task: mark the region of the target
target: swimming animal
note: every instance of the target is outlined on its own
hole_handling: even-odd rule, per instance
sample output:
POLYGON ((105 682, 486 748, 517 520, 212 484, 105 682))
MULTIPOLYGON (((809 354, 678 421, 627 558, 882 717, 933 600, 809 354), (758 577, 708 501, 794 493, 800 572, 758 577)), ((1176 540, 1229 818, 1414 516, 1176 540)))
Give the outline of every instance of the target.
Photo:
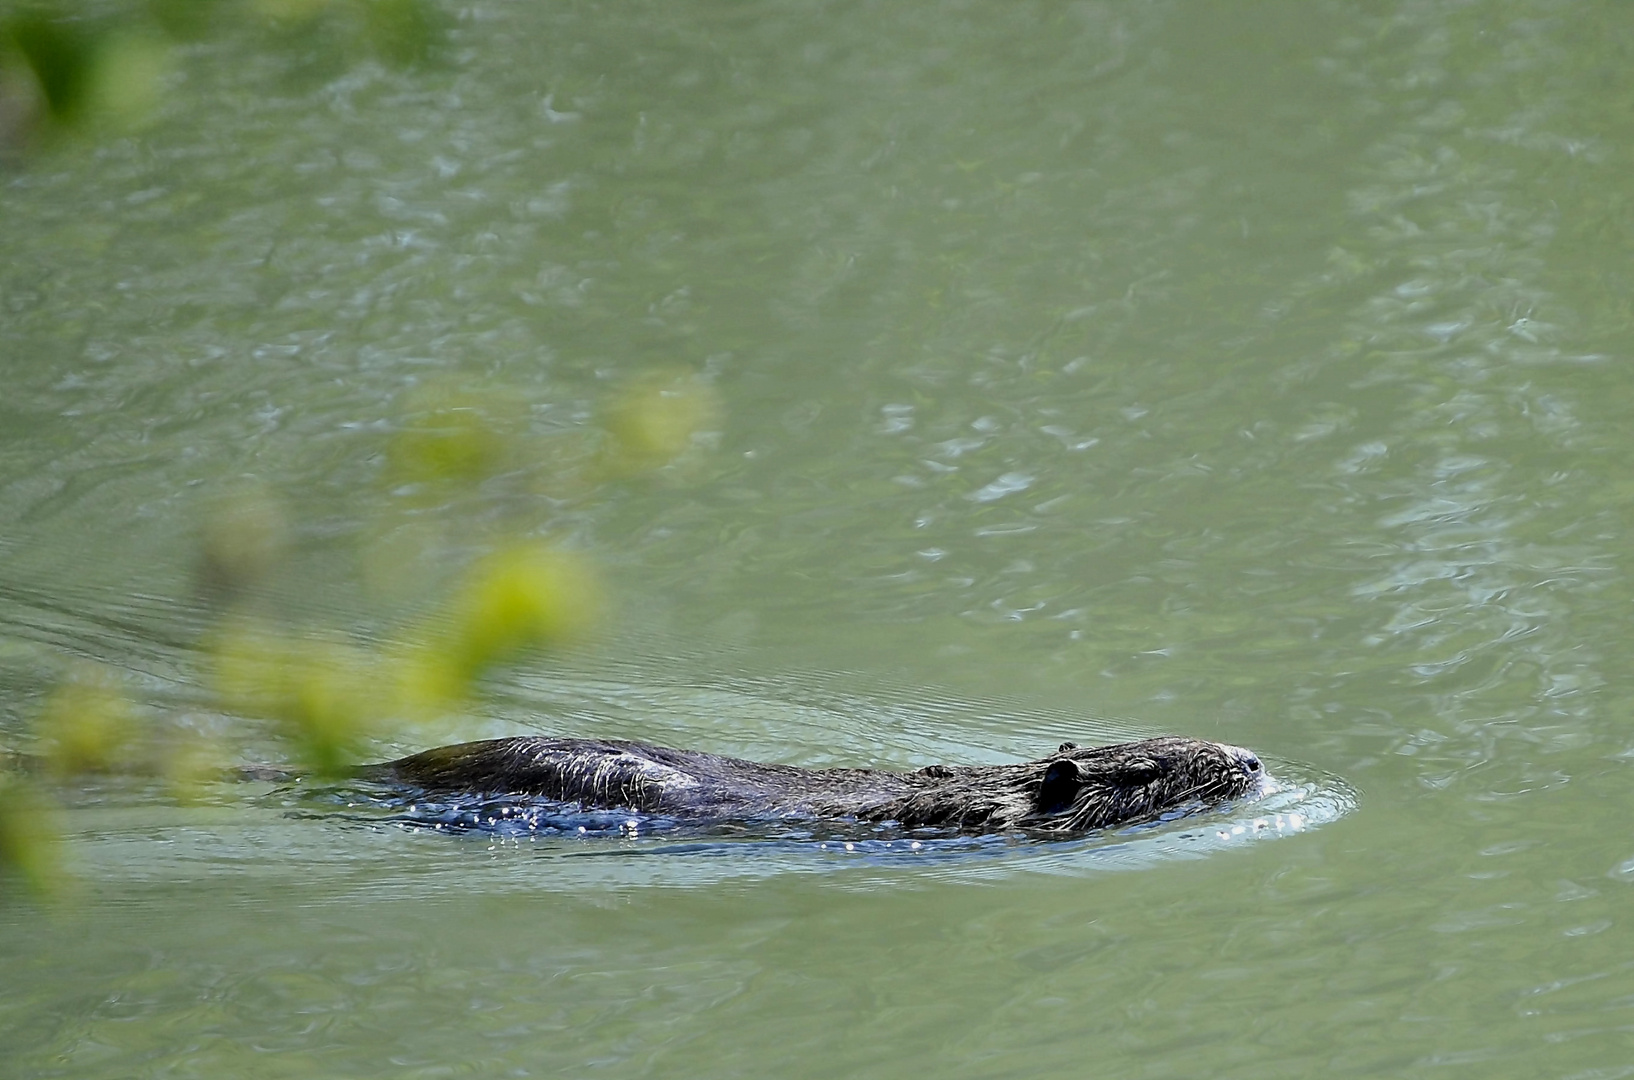
POLYGON ((691 822, 842 819, 968 833, 1018 831, 1066 836, 1210 807, 1255 793, 1264 783, 1265 770, 1255 753, 1232 745, 1181 737, 1164 737, 1093 747, 1064 743, 1053 753, 1025 763, 975 766, 933 765, 910 772, 854 768, 807 769, 619 740, 521 736, 450 745, 359 769, 359 777, 444 794, 514 795, 571 803, 585 809, 629 810, 691 822))

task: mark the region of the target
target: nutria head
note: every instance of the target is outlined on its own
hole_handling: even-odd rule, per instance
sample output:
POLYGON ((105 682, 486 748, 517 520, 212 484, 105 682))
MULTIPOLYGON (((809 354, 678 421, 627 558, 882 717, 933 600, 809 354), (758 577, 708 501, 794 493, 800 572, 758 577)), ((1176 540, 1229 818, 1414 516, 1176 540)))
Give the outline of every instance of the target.
POLYGON ((1047 758, 1016 765, 957 767, 934 767, 910 775, 916 789, 906 796, 866 806, 834 800, 832 812, 853 814, 868 820, 894 820, 907 827, 949 827, 968 832, 1013 829, 1063 835, 1156 819, 1165 814, 1209 807, 1258 790, 1265 774, 1254 753, 1235 746, 1179 737, 1163 737, 1084 749, 1068 742, 1047 758))
POLYGON ((1064 744, 1055 756, 1044 760, 1031 814, 1021 822, 1025 827, 1072 833, 1156 818, 1169 811, 1211 805, 1245 795, 1258 788, 1265 774, 1257 755, 1241 747, 1187 738, 1165 737, 1092 748, 1064 744))

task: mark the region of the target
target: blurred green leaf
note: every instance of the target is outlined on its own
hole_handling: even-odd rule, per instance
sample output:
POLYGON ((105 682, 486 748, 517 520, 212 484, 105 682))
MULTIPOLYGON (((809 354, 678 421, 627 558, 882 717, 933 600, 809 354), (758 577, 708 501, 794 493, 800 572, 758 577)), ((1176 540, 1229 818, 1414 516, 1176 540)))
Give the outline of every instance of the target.
POLYGON ((96 42, 92 34, 82 25, 35 10, 27 12, 6 24, 4 34, 30 69, 40 89, 50 116, 59 123, 68 123, 77 119, 85 103, 91 78, 96 42))
POLYGON ((692 446, 694 437, 719 421, 719 403, 711 387, 690 373, 654 371, 626 385, 610 402, 604 424, 612 439, 607 463, 614 475, 657 469, 671 462, 692 446))
POLYGON ((522 543, 499 550, 476 563, 453 600, 448 634, 443 645, 445 658, 467 679, 475 679, 486 669, 525 650, 562 644, 585 632, 600 608, 600 587, 587 560, 542 544, 522 543))
POLYGON ((67 881, 61 858, 61 836, 56 809, 49 796, 34 783, 14 773, 0 772, 0 884, 7 878, 18 880, 37 896, 48 898, 60 893, 67 881))
POLYGON ((89 665, 71 673, 48 698, 36 724, 45 761, 52 772, 60 776, 119 771, 129 759, 139 729, 133 705, 108 674, 89 665))
POLYGON ((349 766, 361 739, 379 726, 392 703, 379 690, 379 666, 374 657, 340 640, 296 636, 246 617, 224 623, 211 642, 217 690, 227 707, 242 714, 276 720, 306 766, 322 775, 335 775, 349 766))

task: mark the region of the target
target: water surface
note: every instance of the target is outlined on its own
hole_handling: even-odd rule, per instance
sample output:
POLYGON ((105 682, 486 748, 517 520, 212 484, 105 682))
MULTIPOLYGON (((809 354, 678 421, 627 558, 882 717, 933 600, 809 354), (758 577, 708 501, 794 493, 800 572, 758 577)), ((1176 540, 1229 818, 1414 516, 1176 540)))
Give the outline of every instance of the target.
POLYGON ((80 891, 45 909, 7 894, 0 909, 0 1060, 23 1077, 652 1075, 1249 1077, 1634 1075, 1630 814, 1629 534, 1631 26, 1616 2, 1294 2, 1263 4, 464 4, 440 66, 329 65, 236 31, 188 45, 164 111, 144 133, 55 147, 0 185, 0 732, 16 747, 68 658, 104 664, 147 714, 229 740, 243 760, 277 759, 281 745, 212 700, 201 642, 214 619, 195 582, 200 522, 232 491, 270 491, 292 523, 292 555, 260 601, 296 631, 379 644, 481 552, 521 531, 592 552, 614 597, 595 643, 506 674, 444 728, 381 738, 382 756, 435 740, 528 731, 633 738, 808 765, 1022 760, 1066 740, 1168 731, 1252 746, 1302 784, 1301 826, 1230 839, 1255 811, 1061 848, 901 854, 620 837, 546 844, 330 817, 261 785, 219 785, 191 805, 141 776, 71 785, 59 795, 80 891), (698 373, 720 398, 718 430, 676 466, 584 490, 524 467, 427 503, 391 482, 390 448, 414 393, 450 385, 513 402, 516 444, 563 455, 625 380, 660 367, 698 373))

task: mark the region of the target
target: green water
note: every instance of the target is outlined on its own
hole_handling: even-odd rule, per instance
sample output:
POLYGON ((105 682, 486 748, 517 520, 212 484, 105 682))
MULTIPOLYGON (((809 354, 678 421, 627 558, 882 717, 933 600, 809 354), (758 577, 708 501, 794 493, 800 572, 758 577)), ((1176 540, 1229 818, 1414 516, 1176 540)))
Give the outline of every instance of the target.
POLYGON ((539 530, 595 555, 613 598, 596 645, 503 677, 447 737, 529 730, 631 737, 813 765, 1015 760, 1069 739, 1166 730, 1252 746, 1312 794, 1299 823, 1255 807, 1192 828, 1048 851, 1006 845, 943 859, 828 849, 692 848, 651 839, 538 842, 384 829, 256 784, 222 785, 194 805, 139 777, 73 785, 58 795, 80 889, 55 907, 0 899, 0 1072, 14 1077, 901 1076, 996 1077, 1634 1077, 1634 813, 1629 536, 1634 272, 1634 15, 1622 2, 593 4, 480 2, 456 7, 444 62, 414 73, 323 61, 234 32, 187 45, 163 112, 145 133, 56 147, 0 181, 0 732, 17 747, 67 657, 106 664, 146 713, 206 731, 256 730, 211 706, 193 568, 211 501, 252 481, 286 505, 295 545, 269 600, 291 623, 373 640, 496 536, 539 530), (675 467, 576 496, 503 481, 407 507, 384 462, 405 394, 440 378, 510 395, 539 446, 580 431, 624 379, 666 365, 701 373, 722 403, 717 435, 675 467), (460 524, 404 560, 370 560, 424 517, 460 524))

